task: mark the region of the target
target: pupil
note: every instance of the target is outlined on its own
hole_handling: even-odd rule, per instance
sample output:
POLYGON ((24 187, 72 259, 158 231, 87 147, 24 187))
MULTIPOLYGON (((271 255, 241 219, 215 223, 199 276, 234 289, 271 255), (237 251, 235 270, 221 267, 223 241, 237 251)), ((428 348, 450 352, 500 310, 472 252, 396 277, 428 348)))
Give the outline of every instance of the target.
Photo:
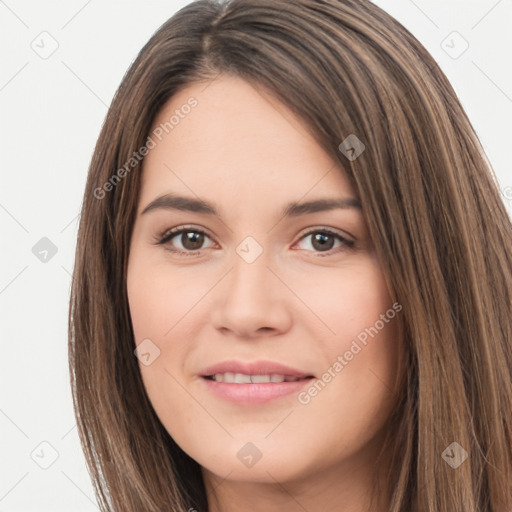
POLYGON ((184 240, 182 236, 182 242, 183 246, 187 249, 194 250, 199 249, 202 245, 204 236, 200 233, 188 232, 183 234, 184 240))
POLYGON ((331 236, 329 235, 318 233, 313 238, 313 246, 322 250, 329 250, 332 248, 333 244, 333 240, 331 236), (325 240, 330 238, 331 239, 331 243, 329 245, 329 242, 325 240), (320 243, 319 247, 314 246, 316 243, 320 243))

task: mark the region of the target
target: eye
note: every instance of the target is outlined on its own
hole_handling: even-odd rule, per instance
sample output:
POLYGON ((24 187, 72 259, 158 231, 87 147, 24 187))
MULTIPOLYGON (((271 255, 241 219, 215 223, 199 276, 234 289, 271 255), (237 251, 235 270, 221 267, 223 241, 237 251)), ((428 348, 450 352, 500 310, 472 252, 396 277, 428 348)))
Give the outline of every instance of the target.
POLYGON ((354 248, 355 242, 335 232, 325 228, 321 229, 317 228, 309 231, 301 237, 299 243, 309 238, 310 242, 306 245, 310 247, 315 252, 324 253, 326 254, 317 254, 320 256, 329 255, 335 252, 339 252, 345 250, 354 248), (334 249, 337 240, 340 244, 334 249))
POLYGON ((156 243, 160 245, 165 245, 168 250, 188 256, 192 255, 196 255, 205 247, 202 247, 206 239, 211 239, 203 230, 191 227, 178 227, 166 231, 158 236, 158 240, 156 243), (173 239, 176 239, 177 247, 173 247, 174 243, 171 243, 173 239))
MULTIPOLYGON (((163 232, 158 235, 155 243, 158 245, 164 245, 167 250, 186 256, 192 256, 200 254, 206 239, 211 240, 204 230, 193 227, 180 226, 163 232), (175 243, 172 239, 176 239, 175 243)), ((299 241, 296 245, 310 238, 310 242, 306 246, 305 250, 312 250, 319 256, 326 256, 346 250, 353 249, 355 245, 355 242, 327 228, 317 228, 309 231, 301 237, 299 241), (334 247, 337 241, 338 243, 337 247, 334 247)))

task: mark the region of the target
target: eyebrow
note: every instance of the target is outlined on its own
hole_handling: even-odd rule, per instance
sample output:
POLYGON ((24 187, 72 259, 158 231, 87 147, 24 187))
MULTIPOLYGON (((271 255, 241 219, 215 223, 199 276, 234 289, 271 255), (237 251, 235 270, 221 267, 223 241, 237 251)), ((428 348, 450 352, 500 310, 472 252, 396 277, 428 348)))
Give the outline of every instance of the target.
MULTIPOLYGON (((148 204, 141 213, 141 215, 160 209, 171 210, 177 210, 205 214, 220 217, 218 209, 212 204, 204 200, 168 193, 160 196, 155 199, 148 204)), ((345 198, 323 198, 300 203, 301 202, 290 202, 282 211, 281 217, 293 217, 338 209, 352 209, 361 210, 362 208, 360 200, 354 197, 349 197, 345 198)))

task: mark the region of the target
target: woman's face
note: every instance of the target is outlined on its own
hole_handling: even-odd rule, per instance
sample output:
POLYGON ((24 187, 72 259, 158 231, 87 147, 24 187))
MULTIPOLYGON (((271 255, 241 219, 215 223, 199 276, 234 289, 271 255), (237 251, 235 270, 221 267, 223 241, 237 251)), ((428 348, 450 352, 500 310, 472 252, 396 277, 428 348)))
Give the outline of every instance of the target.
POLYGON ((333 470, 351 472, 372 465, 383 433, 381 429, 393 408, 399 353, 397 329, 400 304, 393 305, 356 196, 339 165, 325 153, 295 116, 279 102, 259 93, 246 82, 234 77, 221 77, 208 84, 189 85, 170 100, 154 122, 151 148, 145 159, 140 198, 132 236, 127 273, 127 290, 139 365, 146 391, 159 419, 179 446, 203 467, 206 475, 251 482, 292 482, 333 470))

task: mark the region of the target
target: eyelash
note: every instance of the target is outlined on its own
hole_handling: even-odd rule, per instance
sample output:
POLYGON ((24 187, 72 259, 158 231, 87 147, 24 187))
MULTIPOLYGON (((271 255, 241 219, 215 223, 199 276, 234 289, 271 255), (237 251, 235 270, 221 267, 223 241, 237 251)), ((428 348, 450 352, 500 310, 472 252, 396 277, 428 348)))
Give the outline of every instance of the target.
MULTIPOLYGON (((211 237, 203 230, 191 227, 181 226, 170 230, 166 230, 157 235, 155 245, 165 245, 165 249, 170 251, 173 253, 185 256, 198 256, 203 249, 192 251, 183 251, 166 245, 171 240, 177 236, 185 232, 191 232, 201 234, 211 239, 211 237)), ((320 233, 326 235, 334 236, 343 243, 344 247, 340 247, 323 252, 312 251, 316 252, 318 257, 330 256, 336 253, 346 250, 352 250, 355 246, 355 242, 346 238, 335 232, 327 228, 315 228, 303 234, 299 240, 299 242, 311 235, 320 233)))

